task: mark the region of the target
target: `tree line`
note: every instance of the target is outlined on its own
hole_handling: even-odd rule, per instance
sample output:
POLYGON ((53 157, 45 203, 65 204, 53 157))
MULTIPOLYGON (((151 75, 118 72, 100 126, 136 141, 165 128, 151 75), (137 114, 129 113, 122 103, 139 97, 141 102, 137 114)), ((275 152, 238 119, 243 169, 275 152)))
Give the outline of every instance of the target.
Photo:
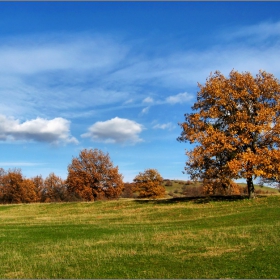
POLYGON ((0 167, 0 203, 20 203, 43 202, 91 201, 109 199, 114 199, 125 196, 144 198, 157 198, 165 195, 165 189, 162 185, 163 179, 156 169, 148 169, 138 174, 134 179, 133 184, 128 183, 124 184, 123 177, 119 172, 118 167, 113 165, 108 154, 104 154, 101 150, 96 149, 92 150, 85 149, 80 152, 79 157, 74 157, 68 167, 68 175, 66 181, 52 173, 44 179, 41 175, 30 178, 25 178, 20 169, 10 169, 7 171, 0 167))

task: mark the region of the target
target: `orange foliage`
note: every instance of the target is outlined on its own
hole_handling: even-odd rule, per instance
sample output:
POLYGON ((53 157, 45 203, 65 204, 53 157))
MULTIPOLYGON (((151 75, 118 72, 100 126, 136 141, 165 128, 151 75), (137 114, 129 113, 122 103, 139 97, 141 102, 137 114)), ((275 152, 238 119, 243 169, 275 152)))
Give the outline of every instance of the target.
POLYGON ((193 179, 198 178, 203 180, 206 186, 225 186, 230 187, 230 179, 246 178, 249 197, 254 197, 254 189, 253 180, 257 177, 271 178, 280 175, 280 153, 279 149, 280 139, 280 83, 274 76, 263 71, 259 71, 255 78, 249 72, 241 73, 233 70, 227 79, 220 72, 216 72, 207 79, 204 86, 199 84, 200 91, 197 96, 197 101, 192 108, 196 113, 185 114, 185 122, 180 124, 183 131, 178 139, 180 141, 187 141, 198 144, 192 151, 187 152, 188 159, 185 170, 193 179))
POLYGON ((23 179, 21 183, 21 193, 22 197, 21 198, 21 202, 26 203, 36 202, 39 201, 39 198, 36 192, 36 188, 32 180, 30 179, 23 179))
POLYGON ((148 169, 143 172, 140 172, 133 180, 135 184, 134 187, 134 192, 138 192, 140 198, 157 198, 164 197, 165 193, 165 188, 161 185, 163 181, 163 179, 159 173, 156 169, 148 169))
POLYGON ((235 183, 231 180, 227 178, 222 178, 224 179, 215 179, 207 180, 205 179, 203 183, 204 183, 203 188, 203 193, 209 195, 237 195, 241 194, 239 185, 235 183))
POLYGON ((80 153, 78 158, 73 158, 71 163, 68 167, 68 176, 66 181, 68 192, 72 195, 76 196, 77 198, 89 201, 107 198, 115 198, 120 196, 123 188, 123 184, 122 175, 118 171, 118 167, 114 167, 112 163, 108 154, 104 154, 102 151, 95 149, 96 150, 91 150, 84 149, 80 153))
POLYGON ((134 183, 130 183, 126 182, 125 184, 124 182, 124 187, 122 192, 121 197, 126 198, 134 198, 134 191, 133 193, 134 187, 134 183))
POLYGON ((42 201, 42 193, 44 186, 44 178, 43 180, 42 175, 38 175, 36 176, 31 178, 32 181, 35 187, 36 196, 38 197, 38 201, 42 201))
POLYGON ((35 202, 39 200, 36 192, 36 188, 32 180, 24 178, 22 174, 20 169, 9 170, 6 173, 1 167, 0 178, 0 198, 1 202, 6 203, 26 203, 35 202))
POLYGON ((64 180, 57 176, 53 173, 50 173, 48 177, 43 181, 43 185, 41 188, 41 201, 44 202, 58 202, 62 201, 66 198, 67 194, 66 186, 65 185, 64 180))

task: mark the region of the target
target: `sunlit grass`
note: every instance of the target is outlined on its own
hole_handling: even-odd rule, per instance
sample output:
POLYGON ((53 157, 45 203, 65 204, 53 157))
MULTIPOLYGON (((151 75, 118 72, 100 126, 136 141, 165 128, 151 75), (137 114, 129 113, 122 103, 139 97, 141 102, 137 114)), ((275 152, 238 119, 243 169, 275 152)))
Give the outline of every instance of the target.
POLYGON ((169 200, 149 201, 120 200, 89 203, 67 203, 16 205, 0 205, 0 278, 130 278, 280 278, 280 221, 280 196, 271 196, 249 200, 245 199, 222 201, 215 201, 204 199, 173 201, 169 200))

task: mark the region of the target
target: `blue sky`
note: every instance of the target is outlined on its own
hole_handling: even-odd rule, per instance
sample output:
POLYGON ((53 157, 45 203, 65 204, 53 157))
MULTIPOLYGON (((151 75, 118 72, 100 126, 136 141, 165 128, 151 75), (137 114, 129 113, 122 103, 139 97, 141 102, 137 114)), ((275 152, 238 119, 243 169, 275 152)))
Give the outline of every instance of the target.
POLYGON ((188 144, 175 141, 181 132, 178 122, 183 122, 185 113, 191 112, 191 107, 196 100, 197 82, 203 84, 210 73, 218 70, 227 76, 232 69, 239 71, 250 71, 254 76, 261 69, 271 73, 280 79, 280 2, 0 2, 0 167, 6 169, 19 167, 27 178, 41 174, 44 178, 53 172, 65 179, 67 175, 67 167, 83 148, 100 149, 109 155, 124 177, 124 181, 132 181, 137 174, 148 168, 156 168, 165 179, 188 179, 182 172, 186 161, 185 150, 193 148, 188 144))

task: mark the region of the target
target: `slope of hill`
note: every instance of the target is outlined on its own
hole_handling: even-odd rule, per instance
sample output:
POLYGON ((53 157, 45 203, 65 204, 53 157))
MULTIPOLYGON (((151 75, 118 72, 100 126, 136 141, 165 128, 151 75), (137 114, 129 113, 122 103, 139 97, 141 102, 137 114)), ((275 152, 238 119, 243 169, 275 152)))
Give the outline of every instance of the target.
POLYGON ((158 278, 162 279, 173 278, 249 278, 253 279, 264 278, 279 278, 280 274, 280 235, 280 196, 272 195, 251 200, 240 198, 229 198, 219 201, 212 198, 190 198, 155 200, 156 201, 123 199, 112 201, 101 201, 89 203, 60 203, 0 205, 0 278, 62 279, 79 278, 85 279, 96 278, 136 278, 141 279, 158 278))
MULTIPOLYGON (((167 197, 175 197, 194 196, 198 196, 203 195, 202 190, 202 184, 199 182, 194 182, 187 180, 177 180, 165 179, 163 183, 163 185, 166 189, 167 197)), ((279 194, 278 190, 274 188, 265 186, 255 185, 255 192, 258 194, 279 194)), ((241 194, 246 194, 247 188, 247 187, 245 183, 239 183, 238 186, 239 184, 241 190, 241 194)))

